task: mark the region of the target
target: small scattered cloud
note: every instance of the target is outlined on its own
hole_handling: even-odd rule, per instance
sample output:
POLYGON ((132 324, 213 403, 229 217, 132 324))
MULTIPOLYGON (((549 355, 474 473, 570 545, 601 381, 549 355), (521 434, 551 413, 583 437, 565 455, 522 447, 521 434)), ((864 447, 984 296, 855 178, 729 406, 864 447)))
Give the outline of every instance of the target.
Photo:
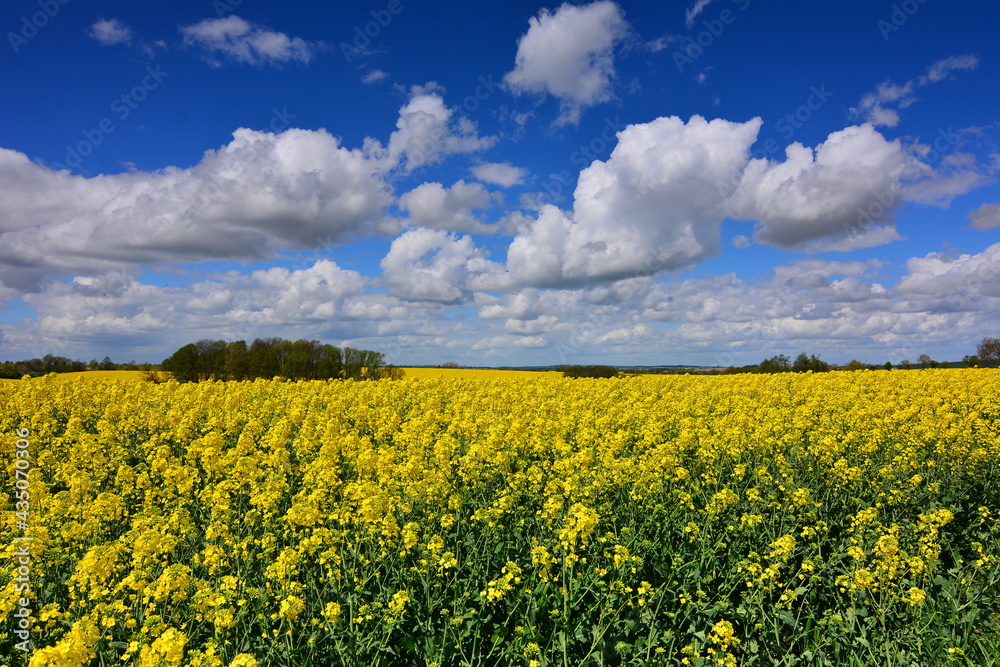
POLYGON ((117 19, 108 19, 100 18, 88 29, 87 34, 94 39, 104 45, 108 46, 118 44, 130 44, 134 37, 133 30, 117 19))
POLYGON ((925 74, 901 84, 888 81, 879 84, 875 91, 867 94, 861 100, 858 106, 850 110, 852 117, 868 122, 875 126, 894 127, 900 122, 900 110, 907 108, 917 101, 916 93, 917 89, 942 81, 950 77, 953 72, 960 70, 966 71, 975 69, 980 62, 977 56, 969 54, 949 57, 936 62, 930 66, 925 74))
POLYGON ((529 20, 529 30, 519 39, 514 70, 505 75, 504 82, 512 93, 548 94, 560 100, 560 113, 555 125, 578 125, 582 109, 612 99, 611 85, 615 76, 614 49, 628 35, 629 27, 619 6, 610 0, 600 0, 590 4, 578 6, 563 4, 553 13, 545 8, 529 20))
POLYGON ((972 222, 971 227, 975 229, 984 230, 992 229, 1000 227, 1000 203, 985 203, 967 215, 972 222))
POLYGON ((671 36, 663 36, 656 39, 643 43, 643 47, 654 54, 667 48, 673 40, 671 36))
POLYGON ((688 29, 692 28, 696 19, 714 0, 697 0, 695 4, 685 12, 685 25, 688 29))
POLYGON ((529 173, 526 169, 513 166, 508 162, 502 163, 484 163, 471 167, 470 170, 478 180, 503 187, 513 187, 511 186, 522 184, 529 173))
POLYGON ((951 56, 935 63, 930 67, 925 75, 918 80, 921 86, 930 83, 936 83, 948 78, 954 70, 973 70, 978 66, 979 60, 977 56, 970 54, 958 56, 951 56))
POLYGON ((202 50, 211 67, 221 67, 224 61, 261 66, 266 65, 275 66, 290 62, 308 64, 322 47, 322 43, 310 42, 298 37, 292 37, 249 22, 235 15, 222 18, 204 20, 198 23, 180 28, 186 46, 202 50))
POLYGON ((367 85, 372 85, 389 77, 389 73, 378 69, 376 69, 369 72, 362 78, 362 82, 367 85))

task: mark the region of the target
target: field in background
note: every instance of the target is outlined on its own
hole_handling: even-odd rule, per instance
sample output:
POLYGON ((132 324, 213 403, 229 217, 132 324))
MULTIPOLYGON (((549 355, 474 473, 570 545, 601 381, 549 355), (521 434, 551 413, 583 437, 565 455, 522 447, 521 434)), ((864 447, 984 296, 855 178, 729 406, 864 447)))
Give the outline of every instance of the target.
POLYGON ((432 378, 455 379, 487 379, 491 378, 516 379, 537 378, 542 376, 559 377, 561 373, 553 371, 519 371, 515 370, 431 368, 415 368, 405 367, 405 379, 427 379, 432 378))
MULTIPOLYGON (((27 460, 30 509, 20 516, 10 494, 4 494, 0 564, 0 617, 12 629, 19 611, 17 536, 30 536, 31 666, 103 664, 236 667, 259 665, 774 665, 994 665, 1000 648, 1000 370, 923 371, 566 380, 554 374, 493 378, 422 378, 413 382, 286 382, 159 384, 125 381, 64 382, 58 376, 0 385, 0 450, 10 488, 27 460), (31 431, 19 459, 15 429, 31 431)), ((19 655, 8 632, 0 635, 0 655, 19 655)))
MULTIPOLYGON (((143 379, 143 371, 125 371, 113 370, 111 371, 88 371, 72 372, 55 374, 55 378, 73 380, 84 380, 88 381, 97 380, 127 380, 138 381, 143 379)), ((0 381, 8 383, 16 383, 21 381, 17 379, 2 379, 0 381)))
MULTIPOLYGON (((406 379, 451 378, 526 378, 537 377, 541 375, 552 375, 557 376, 562 374, 555 372, 544 372, 486 369, 413 368, 403 368, 406 379)), ((130 380, 143 380, 143 371, 84 371, 58 374, 59 378, 81 380, 119 379, 130 380)), ((0 382, 18 382, 18 379, 0 379, 0 382)))

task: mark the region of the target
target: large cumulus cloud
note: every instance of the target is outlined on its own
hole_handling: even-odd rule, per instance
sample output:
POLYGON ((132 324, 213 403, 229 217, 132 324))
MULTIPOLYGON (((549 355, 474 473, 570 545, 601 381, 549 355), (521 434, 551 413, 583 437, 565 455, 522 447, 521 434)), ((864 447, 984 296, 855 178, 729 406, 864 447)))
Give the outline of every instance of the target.
POLYGON ((662 117, 648 123, 630 125, 617 134, 618 143, 607 161, 595 161, 579 175, 571 212, 545 205, 533 221, 523 226, 508 248, 508 266, 514 283, 546 287, 589 284, 692 267, 718 250, 721 224, 727 218, 754 224, 756 242, 788 249, 851 249, 885 243, 899 238, 892 217, 904 198, 904 183, 930 175, 933 171, 905 151, 898 141, 889 141, 869 125, 853 126, 834 133, 814 149, 795 143, 787 148, 784 160, 750 159, 749 154, 761 125, 761 119, 737 122, 693 116, 687 123, 676 117, 662 117))
POLYGON ((290 130, 277 134, 238 129, 230 143, 217 150, 207 151, 200 162, 189 169, 169 168, 154 172, 139 172, 89 178, 58 172, 30 162, 22 153, 0 150, 0 173, 17 175, 0 192, 4 207, 0 217, 0 278, 6 285, 32 292, 46 275, 99 273, 126 264, 262 258, 281 247, 313 247, 373 232, 392 197, 376 163, 359 150, 348 150, 327 131, 290 130))

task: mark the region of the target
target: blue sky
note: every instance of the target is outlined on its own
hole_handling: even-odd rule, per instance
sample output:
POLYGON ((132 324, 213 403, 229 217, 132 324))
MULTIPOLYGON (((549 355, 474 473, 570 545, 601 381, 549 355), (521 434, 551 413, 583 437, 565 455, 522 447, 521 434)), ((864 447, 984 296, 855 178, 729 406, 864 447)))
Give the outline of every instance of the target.
POLYGON ((499 365, 571 363, 744 365, 775 354, 815 353, 832 362, 962 358, 985 336, 1000 335, 1000 113, 997 3, 924 1, 815 3, 720 0, 556 4, 423 2, 411 0, 361 3, 14 1, 0 7, 0 202, 0 360, 57 354, 157 362, 182 345, 200 339, 305 338, 384 351, 393 363, 499 365))

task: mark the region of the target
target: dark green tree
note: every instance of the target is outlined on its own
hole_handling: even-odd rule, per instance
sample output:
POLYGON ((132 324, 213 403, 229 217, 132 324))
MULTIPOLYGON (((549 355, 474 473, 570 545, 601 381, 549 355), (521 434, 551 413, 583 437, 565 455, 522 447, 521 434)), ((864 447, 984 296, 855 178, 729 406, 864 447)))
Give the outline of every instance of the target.
POLYGON ((199 380, 198 369, 198 349, 195 344, 189 344, 180 348, 170 357, 162 362, 161 368, 171 374, 171 376, 179 382, 195 382, 199 380))
POLYGON ((992 337, 985 337, 977 347, 976 355, 979 359, 981 365, 988 367, 1000 364, 1000 338, 992 337))
POLYGON ((792 366, 793 372, 805 372, 809 371, 816 372, 824 372, 829 371, 829 364, 821 360, 814 354, 810 356, 803 352, 797 356, 792 366))
POLYGON ((763 361, 758 365, 758 372, 763 373, 773 373, 788 372, 791 368, 790 360, 787 355, 780 354, 763 361))
POLYGON ((227 379, 240 381, 249 378, 249 357, 247 345, 245 341, 241 340, 236 342, 227 343, 225 357, 224 374, 227 379))
POLYGON ((341 379, 343 372, 343 359, 342 350, 338 347, 328 344, 322 346, 320 353, 319 366, 320 370, 319 377, 324 378, 332 378, 341 379))
POLYGON ((360 380, 362 376, 364 366, 363 351, 348 347, 343 348, 343 377, 346 379, 360 380))
POLYGON ((227 342, 220 340, 214 341, 206 339, 184 346, 163 362, 162 370, 170 371, 178 381, 266 379, 281 377, 297 380, 322 379, 380 379, 388 377, 401 377, 402 370, 389 368, 382 353, 376 351, 347 348, 343 350, 316 340, 309 341, 302 339, 291 341, 278 338, 256 339, 248 348, 245 341, 227 342))
POLYGON ((198 354, 197 368, 200 381, 209 379, 220 380, 225 379, 226 370, 226 355, 227 343, 222 340, 201 339, 195 344, 198 354))
POLYGON ((262 339, 258 338, 253 341, 248 352, 248 377, 270 379, 280 374, 280 362, 275 349, 281 340, 277 338, 268 338, 262 339))
POLYGON ((612 366, 606 365, 574 365, 560 367, 564 377, 575 378, 608 378, 617 377, 619 373, 617 369, 612 366))

